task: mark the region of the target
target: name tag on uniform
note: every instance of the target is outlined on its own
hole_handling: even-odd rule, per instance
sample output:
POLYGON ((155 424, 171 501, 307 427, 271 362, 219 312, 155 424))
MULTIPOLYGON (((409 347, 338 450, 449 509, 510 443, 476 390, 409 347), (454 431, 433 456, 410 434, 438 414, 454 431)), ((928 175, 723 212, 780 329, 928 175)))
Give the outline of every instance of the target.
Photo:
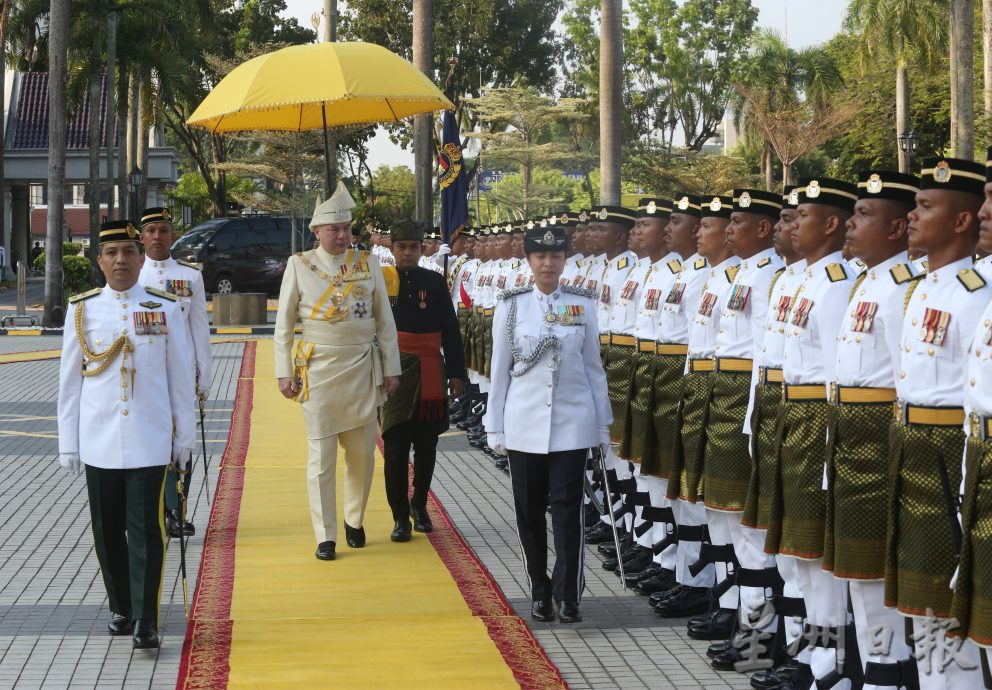
POLYGON ((807 298, 801 298, 792 312, 792 325, 805 328, 808 322, 809 316, 815 302, 807 298))
POLYGON ((727 309, 734 311, 742 311, 745 309, 751 290, 750 286, 740 285, 735 285, 728 300, 727 309))
POLYGON ((192 297, 192 290, 191 281, 185 280, 173 280, 167 279, 165 282, 165 291, 178 297, 192 297))
POLYGON ((852 317, 850 329, 853 332, 866 333, 870 333, 872 328, 874 315, 877 313, 877 303, 871 302, 859 302, 856 307, 852 317))
POLYGON ((776 307, 775 316, 776 321, 784 323, 787 321, 789 312, 791 308, 792 298, 788 295, 782 295, 779 299, 779 301, 776 307))
POLYGON ((951 313, 933 309, 927 308, 924 315, 923 326, 918 334, 921 341, 930 344, 941 346, 945 340, 949 323, 951 317, 951 313))
POLYGON ((600 296, 601 304, 608 305, 611 303, 611 289, 608 284, 604 284, 600 296))
POLYGON ((677 282, 667 296, 665 300, 667 304, 680 304, 687 284, 677 282))
POLYGON ((152 311, 144 312, 136 312, 133 312, 134 331, 136 336, 159 335, 163 335, 168 333, 165 313, 152 311))
POLYGON ((630 300, 634 295, 637 289, 638 285, 637 281, 626 281, 622 289, 621 296, 622 300, 630 300))
POLYGON ((656 311, 659 305, 661 298, 661 291, 657 289, 647 289, 645 296, 645 311, 656 311))
POLYGON ((705 292, 700 303, 698 311, 699 315, 706 317, 711 316, 715 305, 717 301, 717 297, 714 293, 705 292))

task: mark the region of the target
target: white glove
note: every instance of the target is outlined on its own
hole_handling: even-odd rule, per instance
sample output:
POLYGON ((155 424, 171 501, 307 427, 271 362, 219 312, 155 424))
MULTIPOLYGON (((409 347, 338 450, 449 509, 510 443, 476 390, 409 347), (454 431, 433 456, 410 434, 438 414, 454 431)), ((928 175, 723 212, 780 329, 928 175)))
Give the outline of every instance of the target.
POLYGON ((181 470, 188 470, 191 462, 191 449, 187 448, 176 447, 174 446, 172 450, 172 466, 181 470))
POLYGON ((442 265, 444 261, 444 257, 451 254, 451 250, 449 244, 442 243, 438 248, 438 249, 434 256, 435 263, 442 265))
POLYGON ((506 453, 505 442, 505 435, 501 432, 497 432, 495 433, 487 433, 487 444, 497 455, 503 455, 506 453))
POLYGON ((610 446, 611 440, 609 426, 603 426, 598 428, 598 442, 600 445, 604 445, 608 448, 610 446))
POLYGON ((951 590, 955 590, 959 574, 960 566, 957 566, 955 569, 949 584, 949 587, 951 590))
POLYGON ((82 467, 79 453, 61 453, 59 457, 60 465, 70 473, 74 477, 78 476, 82 471, 82 467))

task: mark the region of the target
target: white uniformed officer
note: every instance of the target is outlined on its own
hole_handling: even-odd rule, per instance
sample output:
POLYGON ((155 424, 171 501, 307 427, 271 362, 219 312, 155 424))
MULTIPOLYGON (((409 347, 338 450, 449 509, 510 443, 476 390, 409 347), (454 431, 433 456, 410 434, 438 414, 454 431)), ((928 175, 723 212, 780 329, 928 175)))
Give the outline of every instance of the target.
POLYGON ((584 587, 583 564, 583 478, 589 449, 608 443, 611 415, 599 350, 596 305, 587 292, 558 284, 564 266, 567 237, 562 228, 537 228, 528 232, 525 249, 536 278, 535 286, 505 292, 495 312, 492 387, 484 421, 491 448, 508 451, 519 536, 530 583, 534 618, 545 622, 553 617, 552 596, 559 604, 559 621, 566 623, 581 621, 578 605, 584 587), (546 521, 549 493, 557 563, 550 579, 547 573, 546 521))
MULTIPOLYGON (((175 295, 187 326, 186 352, 193 358, 194 386, 198 400, 202 402, 208 398, 212 372, 209 323, 202 275, 196 267, 173 259, 169 253, 173 238, 172 214, 165 207, 154 207, 143 210, 139 237, 145 249, 145 258, 139 278, 140 284, 175 295)), ((179 504, 175 478, 170 471, 166 486, 166 529, 170 537, 179 537, 181 532, 187 536, 196 533, 193 524, 187 521, 181 528, 178 517, 179 504)), ((192 473, 184 475, 184 492, 188 495, 192 473)))
POLYGON ((162 505, 167 465, 186 466, 194 443, 193 376, 186 348, 186 322, 173 295, 142 287, 138 281, 141 262, 137 229, 128 221, 108 221, 101 226, 99 263, 108 285, 73 298, 68 305, 61 361, 58 409, 60 464, 75 475, 85 466, 94 542, 112 613, 109 629, 112 636, 133 633, 134 648, 155 648, 160 645, 157 630, 165 545, 162 505))

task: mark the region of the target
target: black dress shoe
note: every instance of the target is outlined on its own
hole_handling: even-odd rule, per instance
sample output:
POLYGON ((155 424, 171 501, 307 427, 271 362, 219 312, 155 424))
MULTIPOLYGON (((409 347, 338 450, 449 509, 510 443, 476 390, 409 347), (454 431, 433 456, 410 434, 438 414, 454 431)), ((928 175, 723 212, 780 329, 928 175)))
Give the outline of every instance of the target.
POLYGON ((411 538, 411 525, 409 520, 405 520, 403 521, 395 521, 393 530, 390 537, 393 542, 408 542, 411 538))
POLYGON ((591 528, 585 535, 585 542, 588 544, 598 544, 606 542, 613 543, 613 537, 612 529, 605 523, 600 521, 597 525, 591 528))
POLYGON ((634 591, 643 595, 652 595, 670 590, 676 585, 674 571, 666 569, 660 568, 657 574, 645 580, 641 580, 637 585, 633 587, 634 591))
POLYGON ((793 660, 789 660, 783 664, 774 668, 757 671, 750 678, 750 685, 757 690, 776 690, 795 673, 797 663, 793 660))
POLYGON ((333 541, 326 541, 319 544, 316 551, 316 558, 323 560, 335 560, 335 551, 336 543, 333 541))
POLYGON ((659 565, 653 562, 643 570, 634 572, 626 572, 624 583, 628 588, 633 588, 642 581, 649 579, 657 575, 661 569, 659 565))
POLYGON ((675 582, 674 586, 667 590, 657 592, 650 595, 649 604, 653 607, 659 606, 665 601, 676 596, 681 596, 683 592, 688 588, 684 585, 675 582))
POLYGON ((551 599, 547 600, 537 600, 532 602, 532 619, 543 622, 548 622, 554 619, 554 609, 551 599))
POLYGON ((134 628, 134 623, 132 619, 117 613, 113 613, 108 628, 109 634, 116 636, 121 636, 131 634, 134 628))
POLYGON ((738 611, 730 609, 718 609, 713 616, 697 625, 689 625, 688 634, 690 638, 700 640, 725 640, 732 635, 738 611))
POLYGON ((175 511, 166 511, 166 529, 167 535, 171 538, 178 538, 181 536, 191 536, 195 534, 195 527, 191 522, 187 521, 182 523, 182 530, 180 527, 180 521, 175 511))
POLYGON ((559 622, 567 624, 580 622, 583 620, 579 610, 578 604, 574 602, 560 602, 559 607, 559 622))
POLYGON ((780 685, 780 690, 807 690, 812 687, 815 681, 814 676, 809 665, 800 663, 795 668, 789 677, 780 685))
POLYGON ((352 548, 361 548, 365 546, 366 542, 366 535, 363 527, 355 528, 345 524, 346 543, 352 548))
POLYGON ((135 621, 133 636, 133 649, 154 649, 160 647, 160 639, 157 632, 157 627, 155 623, 147 620, 139 619, 135 621))
MULTIPOLYGON (((650 549, 643 547, 637 547, 644 551, 635 551, 630 558, 623 561, 624 571, 625 575, 629 573, 641 572, 650 566, 653 562, 653 556, 650 549)), ((618 567, 614 569, 615 574, 620 575, 620 569, 618 567)))
POLYGON ((429 533, 433 531, 433 524, 426 510, 421 508, 417 508, 411 507, 411 513, 413 520, 413 529, 418 532, 429 533))
POLYGON ((507 471, 508 467, 508 456, 497 456, 495 463, 496 468, 502 471, 507 471))
POLYGON ((654 610, 662 617, 671 618, 683 618, 703 612, 709 608, 710 602, 709 589, 701 587, 686 587, 682 592, 663 601, 654 610))

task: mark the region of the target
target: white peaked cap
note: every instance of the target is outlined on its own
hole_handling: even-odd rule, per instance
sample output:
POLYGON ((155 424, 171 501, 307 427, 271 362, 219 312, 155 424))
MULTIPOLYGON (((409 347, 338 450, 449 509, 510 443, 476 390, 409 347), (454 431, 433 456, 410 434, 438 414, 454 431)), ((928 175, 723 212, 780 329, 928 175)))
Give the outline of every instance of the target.
POLYGON ((339 179, 335 191, 327 201, 316 205, 312 219, 309 225, 310 229, 320 226, 351 221, 352 217, 351 211, 356 205, 344 184, 339 179))

